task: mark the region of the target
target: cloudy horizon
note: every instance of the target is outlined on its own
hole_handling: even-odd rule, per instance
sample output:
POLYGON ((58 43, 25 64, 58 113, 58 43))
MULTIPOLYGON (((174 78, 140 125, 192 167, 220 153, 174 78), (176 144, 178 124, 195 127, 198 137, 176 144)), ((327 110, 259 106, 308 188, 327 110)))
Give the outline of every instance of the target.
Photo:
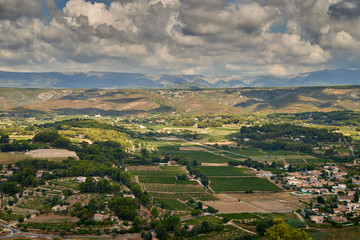
POLYGON ((286 75, 328 69, 359 69, 360 57, 360 1, 356 0, 227 0, 90 0, 0 0, 0 70, 7 71, 49 72, 100 71, 153 73, 225 75, 286 75))

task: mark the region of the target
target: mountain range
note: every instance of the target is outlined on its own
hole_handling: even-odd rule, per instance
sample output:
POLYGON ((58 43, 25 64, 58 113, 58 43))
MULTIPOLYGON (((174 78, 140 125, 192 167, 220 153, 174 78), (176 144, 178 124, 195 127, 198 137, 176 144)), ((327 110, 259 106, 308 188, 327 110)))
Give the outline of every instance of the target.
POLYGON ((360 84, 360 70, 339 69, 335 70, 326 70, 299 74, 279 77, 270 75, 266 76, 225 76, 203 75, 158 74, 125 73, 121 72, 98 72, 94 71, 88 72, 14 72, 0 71, 0 87, 31 88, 68 88, 72 89, 79 88, 87 88, 114 89, 118 88, 127 89, 155 89, 194 88, 228 88, 251 87, 280 87, 303 86, 353 85, 360 84))

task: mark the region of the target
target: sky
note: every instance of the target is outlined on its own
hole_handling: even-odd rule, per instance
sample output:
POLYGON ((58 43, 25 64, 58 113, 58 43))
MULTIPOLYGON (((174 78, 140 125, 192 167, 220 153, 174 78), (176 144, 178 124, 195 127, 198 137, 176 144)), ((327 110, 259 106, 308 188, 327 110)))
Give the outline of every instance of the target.
POLYGON ((56 71, 60 72, 101 71, 149 73, 231 75, 274 75, 279 76, 328 69, 360 69, 360 0, 192 0, 10 0, 0 0, 0 70, 5 71, 40 72, 56 71))

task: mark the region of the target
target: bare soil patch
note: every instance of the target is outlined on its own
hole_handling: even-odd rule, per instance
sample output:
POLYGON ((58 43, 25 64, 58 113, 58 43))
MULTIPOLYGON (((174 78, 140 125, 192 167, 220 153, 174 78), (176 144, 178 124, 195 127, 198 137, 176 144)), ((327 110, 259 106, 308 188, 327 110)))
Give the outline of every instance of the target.
POLYGON ((73 222, 77 222, 79 219, 75 217, 66 216, 62 216, 53 214, 48 214, 50 215, 40 215, 36 217, 32 218, 31 217, 28 221, 27 219, 26 222, 39 223, 56 223, 73 222))
POLYGON ((220 142, 208 143, 209 145, 213 145, 217 144, 219 146, 224 146, 235 147, 239 146, 237 144, 237 142, 227 141, 225 142, 220 142))
POLYGON ((238 201, 225 201, 227 202, 219 201, 205 201, 203 202, 206 206, 207 205, 214 207, 214 208, 219 210, 219 213, 231 213, 236 212, 234 213, 249 212, 259 212, 259 209, 257 209, 242 203, 238 201))
POLYGON ((62 158, 73 157, 77 159, 79 159, 78 158, 75 152, 64 149, 37 149, 25 153, 25 155, 35 158, 62 158))
POLYGON ((201 166, 229 166, 228 163, 201 163, 201 166))
POLYGON ((157 139, 161 141, 173 141, 182 140, 180 138, 173 136, 169 136, 171 137, 158 137, 157 139))
POLYGON ((260 210, 256 208, 250 206, 246 204, 242 203, 236 198, 230 197, 229 194, 225 195, 221 194, 213 194, 220 200, 216 201, 204 201, 203 203, 210 206, 214 207, 214 208, 219 210, 219 213, 230 213, 234 212, 238 213, 243 212, 259 212, 260 210))
POLYGON ((288 210, 295 210, 298 208, 302 208, 303 204, 298 201, 301 200, 305 200, 311 199, 311 196, 307 195, 298 196, 294 195, 289 192, 270 193, 266 193, 262 192, 263 193, 241 194, 226 194, 235 198, 240 199, 245 202, 267 211, 288 210))
POLYGON ((156 166, 127 166, 127 170, 130 171, 159 171, 159 168, 156 166))

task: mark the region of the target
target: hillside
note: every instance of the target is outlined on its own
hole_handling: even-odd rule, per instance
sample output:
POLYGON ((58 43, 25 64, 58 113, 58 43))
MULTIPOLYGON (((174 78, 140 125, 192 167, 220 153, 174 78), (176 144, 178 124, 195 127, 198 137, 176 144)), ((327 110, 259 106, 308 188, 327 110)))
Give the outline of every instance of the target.
POLYGON ((130 90, 72 89, 44 89, 0 88, 0 111, 10 111, 12 116, 32 115, 48 113, 55 113, 69 115, 79 114, 90 115, 98 114, 116 116, 123 116, 129 114, 140 114, 162 112, 177 112, 202 114, 211 113, 243 113, 304 112, 309 111, 360 110, 360 86, 333 86, 331 87, 298 87, 276 88, 248 88, 226 89, 168 90, 130 90))
POLYGON ((122 73, 116 72, 52 72, 37 73, 33 72, 10 72, 0 71, 0 87, 35 88, 68 88, 72 89, 81 88, 90 88, 113 89, 156 89, 163 88, 167 89, 176 88, 228 88, 251 87, 278 87, 301 86, 317 86, 340 85, 352 85, 360 83, 360 70, 336 69, 338 70, 326 70, 299 74, 279 77, 270 75, 266 76, 224 76, 202 75, 161 74, 122 73))

